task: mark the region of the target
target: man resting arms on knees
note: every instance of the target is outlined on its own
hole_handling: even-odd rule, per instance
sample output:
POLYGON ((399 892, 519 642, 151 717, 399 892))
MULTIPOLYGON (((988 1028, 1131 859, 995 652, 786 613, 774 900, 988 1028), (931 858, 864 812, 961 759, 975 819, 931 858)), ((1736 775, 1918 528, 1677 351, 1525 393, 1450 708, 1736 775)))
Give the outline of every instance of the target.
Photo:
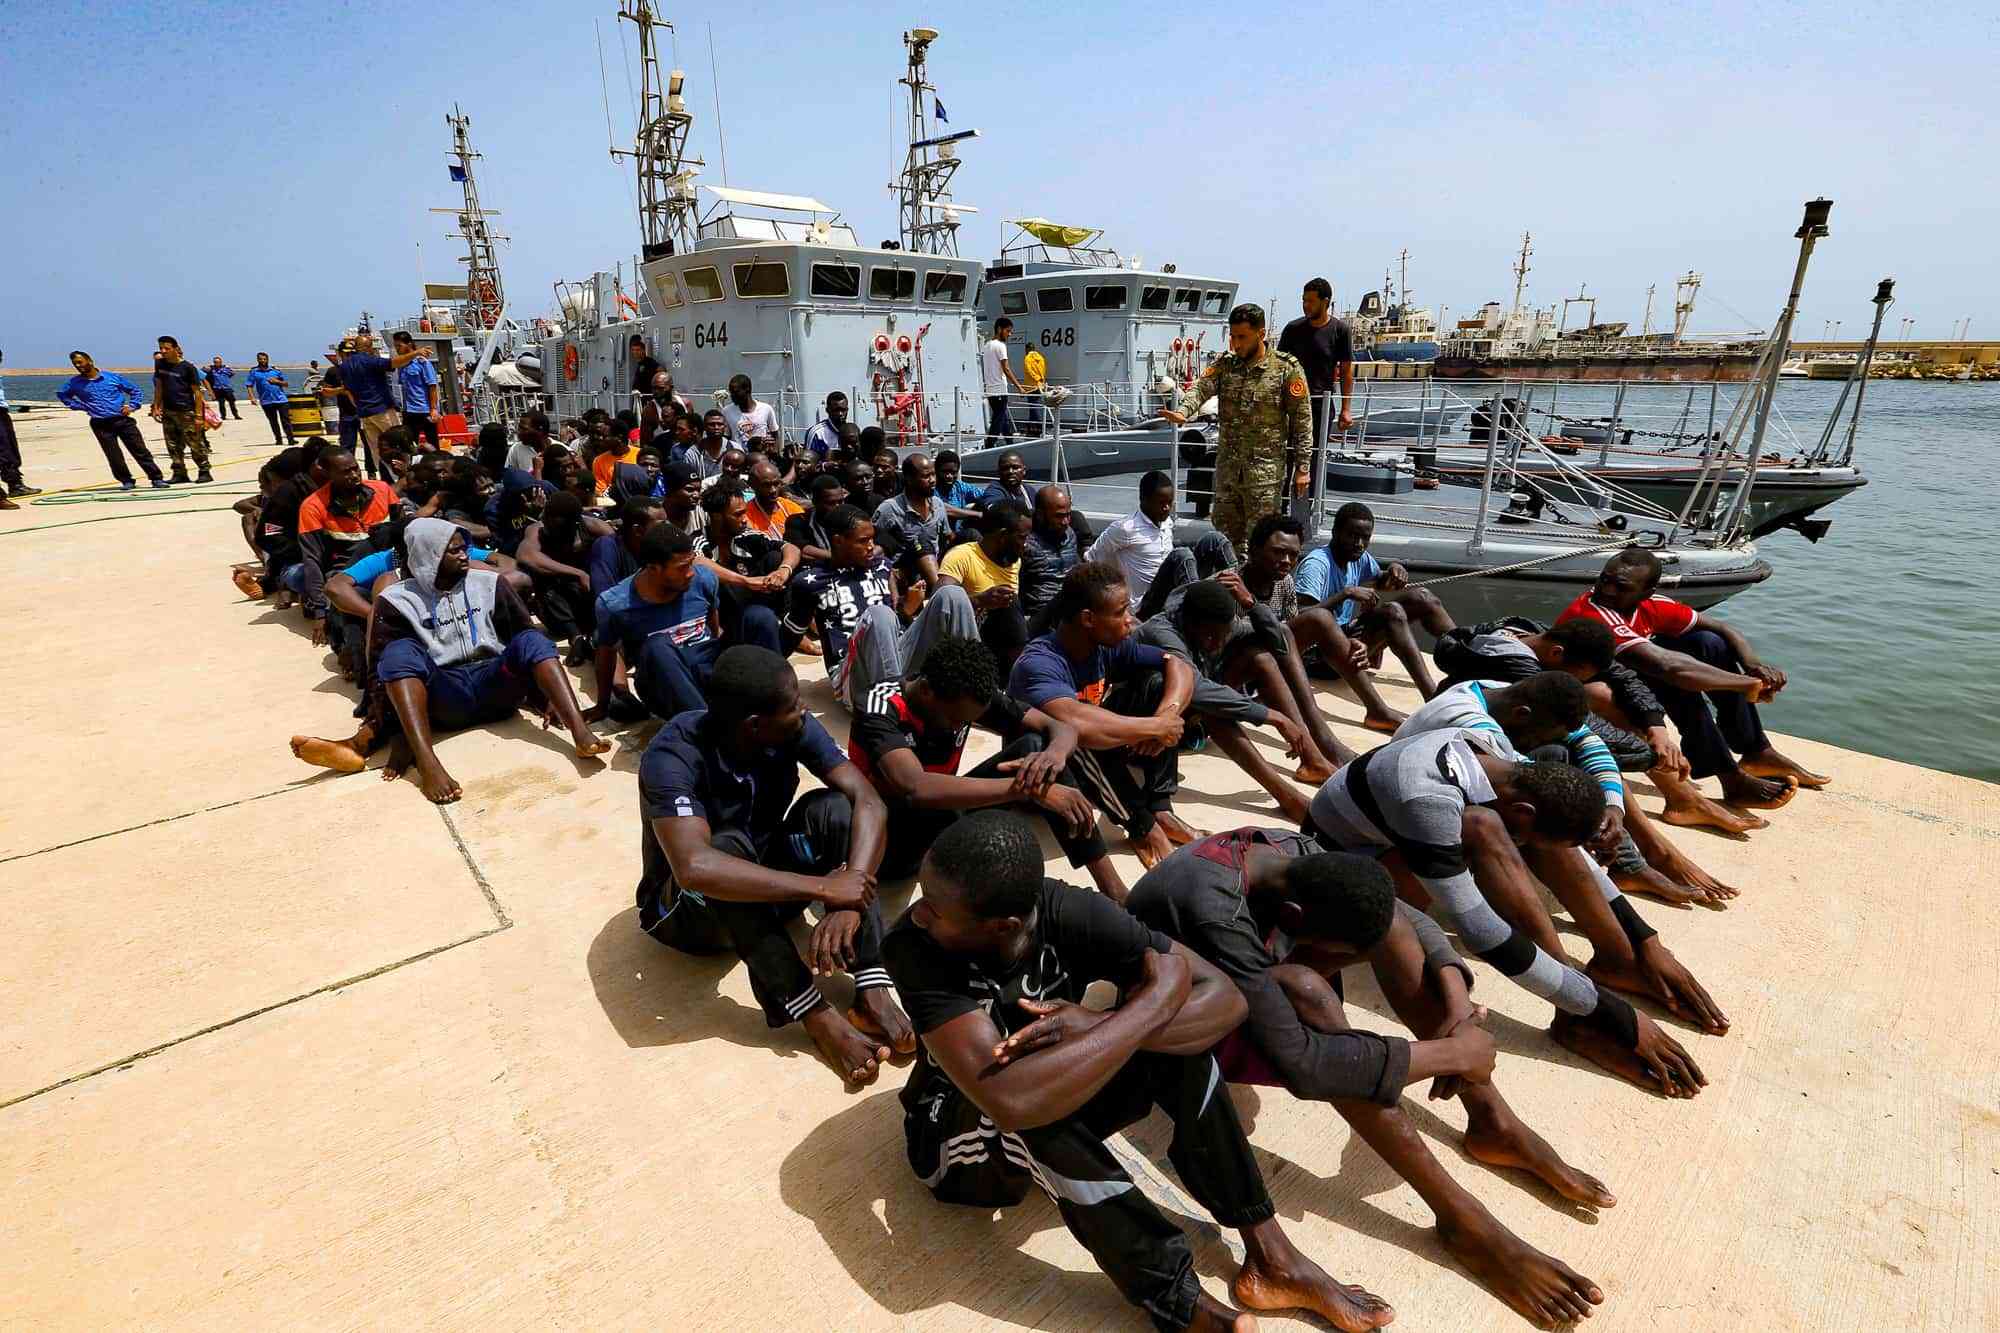
POLYGON ((1313 649, 1355 692, 1365 709, 1364 727, 1392 733, 1403 716, 1384 702, 1369 674, 1386 649, 1395 651, 1423 698, 1435 693, 1435 682, 1410 629, 1413 620, 1435 636, 1452 628, 1451 619, 1435 596, 1422 589, 1409 589, 1407 571, 1394 562, 1385 570, 1369 551, 1375 519, 1367 505, 1351 501, 1336 512, 1333 538, 1302 559, 1295 579, 1299 599, 1313 605, 1294 619, 1291 626, 1302 650, 1313 649))
POLYGON ((708 709, 679 714, 656 734, 640 763, 644 869, 637 893, 641 928, 668 946, 699 955, 733 950, 747 965, 753 992, 773 1029, 800 1021, 824 1057, 850 1086, 871 1083, 892 1051, 913 1051, 915 1038, 881 967, 882 922, 875 900, 876 873, 885 849, 886 810, 879 796, 800 702, 796 673, 776 652, 740 644, 719 655, 708 688, 708 709), (813 977, 846 970, 855 981, 855 1005, 845 1016, 830 1007, 813 977), (811 936, 811 970, 786 932, 788 923, 816 901, 826 912, 811 936), (828 786, 796 801, 801 763, 828 786))
POLYGON ((902 1093, 908 1154, 914 1170, 940 1201, 990 1210, 1020 1202, 1033 1181, 1049 1193, 1068 1228, 1125 1296, 1163 1330, 1250 1330, 1256 1321, 1209 1297, 1200 1286, 1186 1239, 1140 1191, 1103 1140, 1160 1107, 1175 1124, 1169 1157, 1189 1191, 1220 1225, 1240 1231, 1248 1257, 1231 1286, 1236 1302, 1255 1309, 1306 1309, 1349 1331, 1380 1327, 1395 1316, 1379 1298, 1331 1279, 1286 1238, 1210 1049, 1243 1020, 1242 995, 1208 962, 1139 923, 1105 897, 1043 878, 1039 846, 1030 826, 1017 814, 981 810, 942 832, 922 866, 923 894, 887 936, 883 956, 922 1039, 922 1054, 902 1093), (1102 1013, 1079 1006, 1087 985, 1101 978, 1120 988, 1120 1005, 1102 1013))
POLYGON ((1571 1201, 1598 1209, 1616 1202, 1600 1181, 1567 1165, 1549 1144, 1519 1119, 1493 1086, 1494 1050, 1469 995, 1473 975, 1433 920, 1396 899, 1390 875, 1371 858, 1320 851, 1310 837, 1291 831, 1244 828, 1180 848, 1136 884, 1128 907, 1138 918, 1211 962, 1240 989, 1248 1005, 1247 1021, 1214 1050, 1226 1079, 1285 1088, 1298 1098, 1328 1102, 1432 1208, 1445 1247, 1514 1310, 1543 1328, 1588 1315, 1603 1296, 1597 1285, 1516 1237, 1441 1167, 1400 1108, 1403 1088, 1431 1077, 1431 1098, 1457 1095, 1467 1110, 1466 1152, 1491 1166, 1525 1170, 1571 1201), (1341 1005, 1340 968, 1367 962, 1399 1018, 1422 1038, 1414 1043, 1352 1030, 1341 1005))
MULTIPOLYGON (((504 719, 533 702, 547 725, 558 720, 570 733, 579 758, 603 754, 611 746, 588 729, 550 639, 534 627, 520 596, 493 571, 469 568, 467 538, 456 526, 439 519, 414 519, 405 528, 406 577, 380 591, 374 610, 374 627, 385 644, 375 660, 375 675, 391 704, 400 733, 383 776, 394 781, 413 763, 424 795, 438 805, 457 801, 463 792, 433 751, 433 730, 453 731, 504 719)), ((307 763, 356 772, 377 737, 362 735, 358 745, 295 736, 292 750, 307 763)))

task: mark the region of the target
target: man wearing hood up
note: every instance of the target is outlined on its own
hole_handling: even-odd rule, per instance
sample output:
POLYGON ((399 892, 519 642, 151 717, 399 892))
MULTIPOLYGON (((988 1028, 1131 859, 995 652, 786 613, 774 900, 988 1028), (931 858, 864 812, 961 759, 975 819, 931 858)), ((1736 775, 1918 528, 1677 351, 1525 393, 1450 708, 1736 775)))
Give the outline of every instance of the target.
MULTIPOLYGON (((381 645, 374 674, 394 712, 381 718, 384 728, 400 726, 401 739, 383 772, 392 781, 413 764, 426 797, 439 805, 456 801, 463 793, 434 753, 432 731, 454 731, 510 717, 524 704, 535 702, 547 725, 559 721, 569 730, 579 758, 605 753, 611 746, 588 729, 549 637, 534 627, 519 595, 493 571, 470 568, 465 533, 443 519, 413 519, 405 530, 404 579, 380 592, 375 607, 375 631, 381 645)), ((358 771, 378 737, 365 726, 352 742, 335 742, 294 737, 293 751, 305 761, 341 771, 358 771)))

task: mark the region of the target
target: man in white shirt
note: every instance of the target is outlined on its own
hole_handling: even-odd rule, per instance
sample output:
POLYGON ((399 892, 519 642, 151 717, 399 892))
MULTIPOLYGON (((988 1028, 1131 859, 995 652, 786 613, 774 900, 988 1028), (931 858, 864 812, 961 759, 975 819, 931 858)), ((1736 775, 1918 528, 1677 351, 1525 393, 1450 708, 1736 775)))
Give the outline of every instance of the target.
POLYGON ((752 395, 752 381, 747 375, 737 374, 731 378, 727 386, 730 400, 721 409, 729 435, 746 448, 759 447, 756 441, 767 440, 774 446, 780 441, 776 413, 770 405, 757 401, 752 395))
POLYGON ((823 462, 830 453, 841 446, 842 434, 849 422, 849 401, 846 393, 836 390, 828 395, 825 401, 825 417, 810 428, 805 437, 805 449, 823 462))
POLYGON ((982 350, 983 392, 987 400, 989 412, 989 426, 986 442, 988 447, 1011 442, 1016 434, 1008 409, 1009 385, 1016 392, 1024 392, 1008 360, 1007 347, 1013 329, 1012 320, 1002 317, 993 325, 993 337, 982 350))
POLYGON ((1086 553, 1086 561, 1115 563, 1124 573, 1134 614, 1142 621, 1157 612, 1173 589, 1234 567, 1234 555, 1227 538, 1213 532, 1204 535, 1191 547, 1174 547, 1175 488, 1170 474, 1157 470, 1146 473, 1139 482, 1139 510, 1107 525, 1086 553))

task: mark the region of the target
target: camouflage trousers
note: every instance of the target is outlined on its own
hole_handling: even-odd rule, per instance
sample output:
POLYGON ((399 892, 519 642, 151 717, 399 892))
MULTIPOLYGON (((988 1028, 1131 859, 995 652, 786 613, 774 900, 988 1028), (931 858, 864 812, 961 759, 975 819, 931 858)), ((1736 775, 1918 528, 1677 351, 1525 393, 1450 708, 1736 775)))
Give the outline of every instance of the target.
POLYGON ((187 458, 191 454, 197 470, 205 470, 209 467, 210 452, 203 423, 199 414, 191 409, 163 409, 161 419, 166 444, 175 472, 185 474, 187 458))
POLYGON ((1210 519, 1214 527, 1228 538, 1240 563, 1247 558, 1249 534, 1259 520, 1280 507, 1282 487, 1282 463, 1274 459, 1268 463, 1254 461, 1234 466, 1218 466, 1215 482, 1215 500, 1210 519))

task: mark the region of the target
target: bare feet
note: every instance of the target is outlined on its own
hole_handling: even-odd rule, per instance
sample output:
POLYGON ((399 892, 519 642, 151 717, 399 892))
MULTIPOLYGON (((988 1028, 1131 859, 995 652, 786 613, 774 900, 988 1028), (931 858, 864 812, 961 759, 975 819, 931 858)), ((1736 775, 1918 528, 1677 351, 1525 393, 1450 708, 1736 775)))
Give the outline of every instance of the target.
POLYGON ((1716 880, 1687 858, 1674 851, 1660 859, 1663 872, 1678 882, 1707 895, 1708 905, 1718 907, 1739 896, 1740 890, 1716 880))
POLYGON ((889 1046, 860 1032, 846 1017, 822 1003, 815 1006, 801 1022, 821 1054, 850 1088, 858 1088, 875 1082, 882 1062, 890 1057, 889 1046))
POLYGON ((1176 814, 1170 810, 1156 812, 1155 820, 1157 828, 1163 831, 1170 842, 1176 846, 1183 846, 1209 835, 1188 825, 1176 814))
POLYGON ((1709 893, 1679 884, 1649 866, 1632 872, 1614 870, 1609 873, 1614 882, 1623 892, 1648 897, 1682 909, 1698 905, 1721 907, 1721 902, 1711 903, 1709 893))
POLYGON ((1757 777, 1783 781, 1787 779, 1795 780, 1798 787, 1817 790, 1824 788, 1830 780, 1827 776, 1815 774, 1771 748, 1767 748, 1759 754, 1743 759, 1740 764, 1742 771, 1757 777))
POLYGON ((1386 709, 1379 713, 1370 712, 1365 715, 1361 725, 1366 729, 1386 734, 1393 734, 1400 726, 1405 719, 1405 715, 1394 710, 1386 709))
POLYGON ((1617 1199, 1601 1181, 1568 1165, 1541 1136, 1510 1114, 1503 1119, 1488 1117, 1469 1126, 1464 1141, 1466 1152, 1476 1160, 1496 1168, 1520 1170, 1532 1174, 1565 1199, 1591 1208, 1614 1207, 1617 1199))
POLYGON ((1796 777, 1779 780, 1756 777, 1739 767, 1735 775, 1723 779, 1724 798, 1729 804, 1745 808, 1774 810, 1783 807, 1796 795, 1798 784, 1796 777))
POLYGON ((612 749, 612 742, 587 731, 574 738, 575 752, 579 758, 586 758, 602 755, 612 749))
POLYGON ((1690 801, 1669 803, 1657 818, 1663 823, 1690 828, 1713 828, 1726 834, 1741 837, 1749 832, 1769 827, 1769 821, 1757 816, 1733 811, 1719 803, 1697 793, 1690 801))
POLYGON ((438 805, 454 803, 462 798, 462 789, 448 773, 440 767, 426 773, 420 768, 418 775, 418 785, 427 799, 438 805))
POLYGON ((1302 784, 1316 787, 1322 784, 1333 775, 1334 768, 1322 760, 1317 762, 1311 761, 1302 761, 1293 775, 1293 779, 1302 784))
POLYGON ((1445 1247, 1483 1286, 1535 1326, 1546 1329, 1588 1318, 1604 1298, 1601 1288, 1560 1261, 1533 1248, 1505 1228, 1482 1208, 1475 1217, 1449 1225, 1441 1220, 1437 1229, 1445 1247))
POLYGON ((1162 827, 1157 823, 1142 837, 1135 837, 1131 840, 1135 851, 1143 867, 1149 870, 1173 852, 1174 845, 1162 827))
POLYGON ((1256 1333, 1260 1325, 1253 1315, 1235 1310, 1215 1300, 1205 1292, 1198 1293, 1196 1312, 1188 1327, 1188 1333, 1256 1333))
POLYGON ((261 600, 264 595, 263 582, 249 571, 240 569, 232 571, 232 582, 249 600, 261 600))
POLYGON ((1338 1283, 1308 1259, 1298 1271, 1270 1272, 1258 1266, 1254 1259, 1246 1263, 1232 1283, 1231 1292, 1236 1301, 1254 1311, 1308 1310, 1345 1333, 1363 1333, 1392 1323, 1396 1313, 1386 1301, 1356 1285, 1338 1283))
POLYGON ((1664 1083, 1649 1070, 1639 1055, 1594 1025, 1560 1012, 1547 1032, 1558 1045, 1646 1091, 1674 1099, 1696 1096, 1696 1089, 1672 1081, 1664 1083))
POLYGON ((1635 963, 1611 960, 1599 953, 1585 968, 1585 974, 1598 985, 1653 1002, 1674 1016, 1714 1035, 1720 1035, 1728 1030, 1728 1021, 1714 1009, 1712 1000, 1704 1007, 1701 1002, 1709 998, 1695 983, 1691 992, 1687 988, 1693 979, 1683 972, 1678 986, 1651 968, 1635 963))
POLYGON ((352 748, 347 742, 295 735, 290 739, 290 746, 296 757, 309 764, 343 773, 359 773, 365 766, 365 757, 352 748))
POLYGON ((915 1053, 917 1039, 912 1023, 898 1005, 891 990, 885 987, 873 987, 857 992, 855 1005, 846 1015, 864 1034, 888 1042, 896 1055, 910 1055, 915 1053))

